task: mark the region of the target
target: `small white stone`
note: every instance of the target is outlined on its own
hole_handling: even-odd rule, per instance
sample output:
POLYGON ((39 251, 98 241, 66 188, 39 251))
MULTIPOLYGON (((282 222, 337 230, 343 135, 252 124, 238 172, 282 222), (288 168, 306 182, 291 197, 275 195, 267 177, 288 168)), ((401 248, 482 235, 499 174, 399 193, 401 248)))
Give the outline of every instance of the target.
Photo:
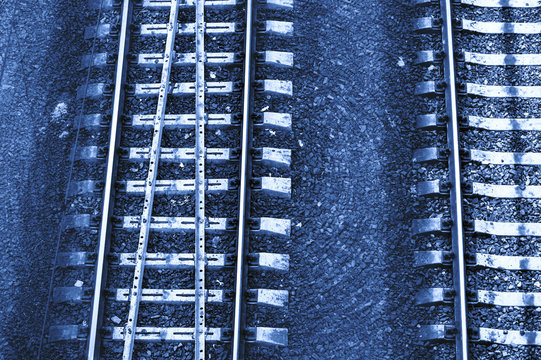
POLYGON ((261 112, 264 112, 268 110, 269 108, 269 106, 265 106, 265 107, 261 109, 261 112))
POLYGON ((210 77, 211 79, 215 79, 216 77, 216 73, 212 71, 210 73, 210 77))
POLYGON ((399 63, 397 63, 399 67, 404 67, 405 65, 405 63, 402 57, 399 57, 398 62, 399 63))
POLYGON ((535 287, 541 287, 541 283, 538 281, 537 280, 534 284, 535 287))
POLYGON ((56 120, 62 116, 66 114, 67 114, 68 110, 67 108, 67 104, 63 102, 61 102, 57 104, 52 114, 53 120, 56 120))
POLYGON ((303 144, 302 140, 299 139, 298 142, 300 147, 303 147, 304 144, 303 144))
POLYGON ((60 140, 61 139, 67 136, 68 134, 69 136, 69 132, 67 131, 63 131, 59 136, 60 140))
POLYGON ((117 325, 121 323, 121 319, 115 315, 115 317, 114 315, 111 319, 111 321, 117 325))
POLYGON ((272 130, 268 129, 270 130, 268 130, 271 136, 275 136, 276 134, 276 132, 272 130))
POLYGON ((74 285, 76 287, 82 287, 84 283, 82 282, 84 281, 78 280, 77 280, 74 285))
POLYGON ((300 227, 298 228, 302 227, 302 223, 300 221, 297 225, 296 223, 296 227, 300 227))

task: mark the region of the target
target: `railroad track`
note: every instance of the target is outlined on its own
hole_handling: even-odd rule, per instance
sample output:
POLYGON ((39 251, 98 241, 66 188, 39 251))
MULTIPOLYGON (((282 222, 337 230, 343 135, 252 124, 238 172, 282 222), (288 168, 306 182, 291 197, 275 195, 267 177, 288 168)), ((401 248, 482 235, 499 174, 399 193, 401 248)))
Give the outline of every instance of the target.
POLYGON ((413 222, 412 231, 416 239, 415 263, 425 274, 423 289, 416 298, 417 304, 427 307, 426 323, 420 327, 420 339, 431 344, 429 350, 436 358, 477 359, 528 359, 541 357, 541 329, 539 325, 541 305, 541 253, 538 246, 541 229, 539 208, 541 196, 540 174, 541 154, 539 132, 541 128, 539 67, 541 63, 541 54, 539 50, 541 2, 516 0, 483 0, 435 1, 415 0, 420 17, 415 21, 414 28, 423 47, 415 60, 424 78, 416 87, 422 109, 416 120, 416 126, 423 135, 423 143, 414 153, 414 161, 419 180, 418 187, 420 218, 413 222))
POLYGON ((251 196, 275 206, 291 196, 291 180, 287 177, 292 151, 278 147, 255 147, 254 133, 291 132, 291 115, 271 109, 273 102, 292 95, 292 82, 281 79, 256 77, 255 70, 280 72, 293 65, 293 54, 282 49, 258 49, 256 38, 271 44, 286 44, 294 26, 277 18, 293 7, 292 0, 161 0, 125 1, 101 0, 89 4, 99 13, 97 25, 86 28, 84 35, 95 51, 82 57, 82 67, 94 80, 78 89, 78 97, 88 105, 77 121, 81 137, 73 151, 75 180, 68 185, 71 205, 64 216, 44 334, 39 357, 45 359, 130 359, 134 358, 243 359, 250 346, 257 351, 259 345, 287 346, 287 329, 273 324, 261 325, 249 315, 267 306, 279 310, 287 307, 288 293, 280 281, 265 281, 270 287, 256 288, 260 272, 281 273, 289 270, 288 254, 253 251, 290 234, 290 220, 269 216, 253 216, 254 211, 265 214, 265 209, 255 208, 251 196), (260 111, 254 105, 263 100, 271 104, 260 111))

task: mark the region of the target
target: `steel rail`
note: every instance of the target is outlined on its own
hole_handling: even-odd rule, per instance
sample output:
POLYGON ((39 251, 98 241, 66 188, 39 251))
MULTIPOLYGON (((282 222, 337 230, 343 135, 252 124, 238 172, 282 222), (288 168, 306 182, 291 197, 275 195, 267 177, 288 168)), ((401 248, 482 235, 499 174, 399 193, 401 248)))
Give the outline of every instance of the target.
POLYGON ((457 113, 456 88, 452 18, 452 0, 441 0, 441 9, 443 21, 442 31, 443 47, 445 53, 444 68, 444 75, 447 82, 445 93, 446 110, 448 119, 447 128, 447 139, 450 152, 449 161, 450 181, 452 185, 450 191, 452 226, 451 230, 452 248, 454 254, 453 265, 453 282, 456 293, 454 301, 455 327, 457 331, 456 336, 456 360, 468 360, 468 347, 466 287, 463 212, 461 182, 459 136, 459 127, 457 113))
POLYGON ((170 75, 174 54, 175 36, 178 28, 177 20, 178 16, 178 0, 172 0, 170 16, 167 28, 167 36, 156 114, 154 121, 154 125, 152 143, 149 162, 149 167, 145 187, 145 197, 142 215, 140 219, 140 229, 133 283, 129 296, 129 311, 127 323, 124 332, 124 346, 122 360, 132 360, 133 352, 139 306, 141 299, 143 278, 147 247, 149 238, 153 204, 161 147, 161 143, 163 132, 163 126, 168 95, 170 84, 169 85, 170 75))
POLYGON ((196 0, 196 21, 195 36, 196 44, 195 61, 196 65, 195 94, 195 110, 196 120, 195 143, 195 198, 196 202, 195 219, 195 256, 194 260, 195 270, 195 326, 194 330, 195 346, 195 355, 193 359, 206 360, 205 349, 206 332, 205 317, 205 307, 206 303, 205 280, 206 255, 205 250, 205 228, 206 224, 205 211, 205 159, 206 155, 205 142, 205 65, 206 58, 205 53, 205 29, 204 12, 205 0, 196 0))
POLYGON ((250 192, 249 186, 251 175, 251 154, 252 126, 251 122, 254 90, 252 86, 254 79, 254 70, 253 53, 255 49, 255 34, 253 30, 256 14, 255 6, 252 0, 246 0, 246 7, 245 53, 244 62, 244 84, 243 93, 241 153, 240 166, 239 208, 237 241, 235 293, 232 356, 232 360, 239 360, 244 358, 245 306, 245 296, 247 276, 246 257, 248 249, 248 239, 247 224, 250 214, 250 192))
POLYGON ((132 14, 132 1, 124 0, 122 5, 121 26, 118 55, 116 70, 110 137, 107 156, 106 175, 103 198, 101 224, 99 235, 94 293, 92 302, 87 353, 87 360, 100 359, 100 338, 99 333, 103 319, 103 291, 106 285, 107 273, 107 257, 110 247, 110 238, 112 227, 110 220, 113 213, 116 177, 118 161, 118 152, 121 130, 121 117, 123 113, 124 97, 124 86, 126 79, 128 62, 127 55, 130 45, 130 29, 132 14))

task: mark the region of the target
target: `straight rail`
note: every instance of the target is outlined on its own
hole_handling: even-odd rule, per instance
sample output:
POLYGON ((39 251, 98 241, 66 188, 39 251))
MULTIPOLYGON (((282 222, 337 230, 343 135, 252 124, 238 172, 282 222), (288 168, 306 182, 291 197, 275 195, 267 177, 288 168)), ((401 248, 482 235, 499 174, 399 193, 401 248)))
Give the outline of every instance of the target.
POLYGON ((178 16, 178 0, 172 0, 169 22, 167 26, 167 37, 156 114, 154 121, 152 144, 150 153, 149 166, 145 187, 145 197, 142 215, 140 219, 140 228, 138 246, 136 254, 136 261, 133 284, 129 296, 129 313, 127 323, 124 332, 124 346, 122 360, 132 360, 134 343, 136 335, 136 330, 137 320, 141 298, 145 263, 150 230, 155 189, 159 163, 166 105, 170 86, 169 82, 174 54, 175 37, 178 26, 177 22, 178 16))
POLYGON ((102 212, 98 242, 98 250, 94 291, 89 329, 87 360, 99 360, 101 342, 99 334, 102 325, 104 302, 103 293, 106 285, 107 273, 107 257, 110 247, 110 240, 112 225, 110 220, 113 213, 114 205, 115 189, 121 128, 121 117, 123 113, 124 99, 124 92, 128 63, 127 56, 130 46, 130 29, 132 14, 132 1, 124 0, 122 6, 119 47, 117 61, 110 136, 106 167, 106 178, 104 188, 102 212))

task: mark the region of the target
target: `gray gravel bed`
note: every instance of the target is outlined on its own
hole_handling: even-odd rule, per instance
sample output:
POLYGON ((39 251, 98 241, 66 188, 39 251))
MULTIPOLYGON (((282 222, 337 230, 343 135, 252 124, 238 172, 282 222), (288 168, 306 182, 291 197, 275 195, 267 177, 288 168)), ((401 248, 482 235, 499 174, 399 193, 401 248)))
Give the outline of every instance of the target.
POLYGON ((541 182, 541 174, 539 171, 539 167, 535 166, 505 165, 483 165, 470 162, 472 163, 463 163, 463 174, 468 174, 470 181, 484 182, 488 183, 514 185, 539 185, 541 182))
POLYGON ((496 359, 535 359, 541 357, 541 349, 535 346, 521 347, 512 347, 504 345, 481 343, 475 343, 470 345, 470 351, 472 356, 477 359, 489 360, 496 359))
POLYGON ((455 49, 480 52, 485 53, 503 53, 507 54, 522 53, 527 53, 538 54, 539 52, 540 39, 537 35, 503 34, 480 34, 464 32, 458 32, 459 36, 456 37, 455 49))
POLYGON ((460 141, 463 143, 465 148, 469 148, 489 151, 512 152, 540 152, 541 148, 539 144, 540 135, 534 131, 505 131, 498 132, 483 130, 471 129, 465 132, 460 141))
POLYGON ((538 107, 538 100, 532 99, 504 99, 486 99, 458 96, 458 106, 462 116, 474 115, 487 117, 520 118, 532 118, 541 117, 541 113, 538 107))
POLYGON ((479 84, 483 84, 507 86, 539 86, 539 82, 537 77, 540 71, 541 66, 486 66, 471 64, 465 64, 463 68, 458 70, 458 75, 461 81, 479 84))
POLYGON ((530 256, 541 256, 541 247, 536 238, 530 236, 516 237, 490 236, 488 235, 476 234, 475 237, 468 237, 468 246, 473 251, 480 251, 492 254, 503 255, 530 256))
POLYGON ((477 327, 484 327, 507 330, 539 331, 539 322, 541 315, 541 310, 538 308, 528 308, 508 307, 470 306, 468 315, 471 325, 477 327))
POLYGON ((450 206, 448 197, 444 196, 437 197, 431 198, 421 202, 420 206, 416 207, 416 213, 419 218, 429 218, 437 216, 450 217, 450 206))
POLYGON ((63 252, 78 251, 88 251, 92 252, 96 250, 97 238, 97 233, 94 231, 78 231, 68 230, 63 232, 59 251, 63 252))
POLYGON ((421 251, 427 251, 436 250, 449 251, 451 248, 451 240, 449 235, 443 234, 431 234, 429 235, 415 236, 415 249, 421 251))
POLYGON ((473 219, 492 221, 513 222, 536 223, 539 219, 541 202, 540 200, 528 199, 510 199, 472 198, 471 201, 472 208, 466 210, 466 215, 473 219))
POLYGON ((541 272, 537 271, 512 271, 493 269, 480 268, 478 269, 473 269, 468 272, 469 283, 473 283, 476 288, 497 291, 520 291, 541 292, 541 287, 539 281, 541 272))
POLYGON ((450 269, 446 268, 427 268, 419 270, 423 274, 422 283, 422 288, 429 287, 452 287, 452 273, 450 269))

